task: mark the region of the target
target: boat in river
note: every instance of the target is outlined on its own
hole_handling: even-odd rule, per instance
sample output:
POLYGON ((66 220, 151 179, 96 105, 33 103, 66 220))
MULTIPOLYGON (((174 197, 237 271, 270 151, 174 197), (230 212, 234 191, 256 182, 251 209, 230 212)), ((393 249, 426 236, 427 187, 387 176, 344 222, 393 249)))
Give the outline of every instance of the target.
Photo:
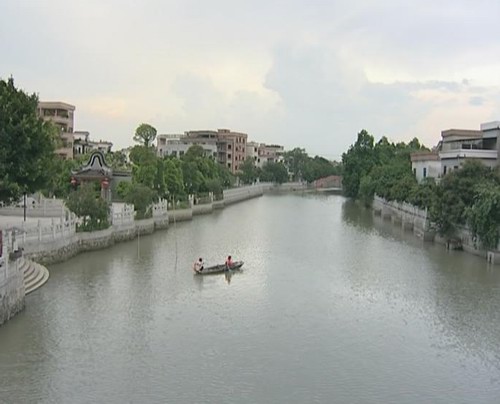
POLYGON ((198 271, 194 269, 195 273, 195 274, 200 275, 212 274, 223 273, 227 271, 231 271, 240 270, 243 265, 244 261, 235 261, 231 267, 227 268, 226 264, 221 264, 208 267, 205 267, 202 271, 198 271))

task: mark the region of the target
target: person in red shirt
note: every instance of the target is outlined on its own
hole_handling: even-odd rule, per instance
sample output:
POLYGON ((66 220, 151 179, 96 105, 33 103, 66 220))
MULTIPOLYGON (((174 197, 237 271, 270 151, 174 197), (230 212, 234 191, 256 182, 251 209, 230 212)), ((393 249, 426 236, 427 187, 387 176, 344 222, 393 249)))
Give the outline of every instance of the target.
POLYGON ((229 255, 226 260, 225 264, 227 269, 231 269, 231 268, 233 265, 233 263, 231 255, 229 255))

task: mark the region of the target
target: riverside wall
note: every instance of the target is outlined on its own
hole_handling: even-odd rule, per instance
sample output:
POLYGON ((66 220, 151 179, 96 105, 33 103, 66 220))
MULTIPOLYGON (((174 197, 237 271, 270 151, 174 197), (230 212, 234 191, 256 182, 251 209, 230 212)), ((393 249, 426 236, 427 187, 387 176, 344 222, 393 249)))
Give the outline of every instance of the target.
MULTIPOLYGON (((132 240, 139 235, 150 234, 157 230, 166 228, 174 222, 189 221, 198 215, 207 214, 231 204, 236 203, 263 195, 264 191, 272 188, 271 184, 258 184, 250 186, 236 188, 224 191, 224 199, 220 201, 213 201, 209 203, 196 205, 191 203, 189 208, 168 210, 168 215, 154 212, 152 218, 137 220, 133 220, 133 212, 127 206, 121 211, 113 212, 113 225, 106 229, 92 232, 76 232, 74 222, 69 225, 57 224, 47 231, 47 236, 41 235, 33 240, 27 239, 22 245, 25 257, 41 264, 51 264, 64 261, 82 252, 97 250, 109 247, 119 242, 132 240)), ((42 235, 42 229, 38 232, 42 235)))
POLYGON ((9 258, 8 250, 4 246, 3 250, 5 253, 0 256, 0 325, 1 325, 23 309, 25 305, 25 297, 24 274, 22 269, 20 256, 13 259, 9 258))
POLYGON ((477 243, 468 228, 462 227, 457 230, 455 237, 447 237, 441 236, 434 231, 427 211, 406 203, 390 202, 375 195, 372 207, 373 211, 376 216, 380 216, 385 220, 390 220, 395 225, 401 226, 405 230, 411 231, 418 237, 425 241, 434 242, 442 245, 449 249, 461 249, 466 252, 486 259, 493 264, 500 264, 500 250, 486 250, 479 248, 477 243))

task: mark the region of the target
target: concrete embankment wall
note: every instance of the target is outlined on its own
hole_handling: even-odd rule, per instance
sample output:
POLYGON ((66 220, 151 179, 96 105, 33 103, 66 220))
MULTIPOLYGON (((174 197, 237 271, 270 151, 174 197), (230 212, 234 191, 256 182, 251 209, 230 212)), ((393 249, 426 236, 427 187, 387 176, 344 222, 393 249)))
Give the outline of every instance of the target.
POLYGON ((63 237, 56 238, 23 244, 25 257, 42 264, 50 264, 64 261, 82 252, 106 248, 118 242, 132 240, 139 234, 150 234, 156 230, 166 228, 175 221, 178 222, 192 220, 195 215, 208 214, 229 204, 235 203, 263 195, 263 189, 270 188, 268 184, 236 188, 224 191, 224 200, 203 204, 195 205, 186 209, 173 209, 168 212, 168 217, 157 217, 129 222, 125 221, 117 221, 117 224, 106 229, 92 232, 70 233, 63 237))
POLYGON ((412 205, 406 203, 390 202, 382 198, 375 196, 372 207, 375 215, 381 216, 384 220, 391 220, 392 223, 399 226, 406 230, 412 231, 417 237, 421 238, 425 241, 429 241, 441 244, 449 249, 462 248, 465 252, 485 258, 491 263, 496 264, 500 264, 500 251, 488 251, 478 248, 478 244, 468 229, 464 227, 458 229, 454 238, 440 236, 432 229, 431 222, 428 216, 427 210, 422 210, 412 205))
POLYGON ((2 324, 24 308, 25 300, 24 274, 21 267, 21 259, 19 258, 9 261, 9 257, 3 256, 0 260, 0 325, 2 324))
POLYGON ((402 226, 403 229, 411 231, 417 236, 426 241, 434 241, 435 233, 431 228, 427 210, 423 210, 406 203, 400 203, 393 201, 386 201, 386 200, 375 195, 372 206, 374 214, 382 217, 383 219, 390 220, 395 224, 402 226))
POLYGON ((106 229, 92 232, 85 232, 75 233, 67 237, 47 242, 43 242, 32 244, 27 244, 24 248, 24 255, 28 258, 42 264, 50 264, 64 261, 76 255, 81 252, 97 250, 109 247, 118 242, 133 240, 138 235, 151 234, 157 229, 165 228, 165 224, 164 220, 156 221, 152 218, 137 220, 128 225, 116 226, 112 226, 106 229))

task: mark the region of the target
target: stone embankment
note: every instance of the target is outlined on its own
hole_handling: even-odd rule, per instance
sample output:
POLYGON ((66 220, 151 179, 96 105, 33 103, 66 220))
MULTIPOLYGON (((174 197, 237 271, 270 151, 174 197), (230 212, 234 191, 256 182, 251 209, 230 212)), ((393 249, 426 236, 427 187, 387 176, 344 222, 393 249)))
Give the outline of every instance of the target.
POLYGON ((3 246, 3 253, 0 257, 0 325, 2 324, 24 308, 25 302, 24 263, 20 257, 15 257, 9 258, 9 254, 4 254, 7 252, 7 248, 3 246))
POLYGON ((390 220, 395 225, 401 226, 404 230, 413 231, 414 234, 425 241, 434 242, 444 245, 448 249, 462 249, 466 252, 472 254, 485 258, 492 264, 500 264, 500 251, 496 250, 490 251, 478 248, 478 244, 467 227, 458 229, 456 236, 452 238, 441 236, 434 231, 427 210, 423 210, 406 203, 400 203, 386 200, 375 195, 372 207, 375 215, 380 216, 386 220, 390 220))
MULTIPOLYGON (((47 264, 64 261, 81 252, 90 251, 109 247, 117 242, 132 240, 139 235, 148 234, 160 229, 166 229, 171 221, 192 220, 196 215, 208 214, 232 204, 261 196, 266 192, 299 191, 306 189, 303 184, 288 184, 284 186, 275 186, 271 184, 257 184, 250 186, 236 188, 224 191, 223 199, 219 200, 210 199, 204 203, 198 203, 192 197, 188 209, 172 209, 167 212, 166 201, 153 205, 152 218, 135 220, 133 206, 122 204, 116 204, 111 213, 112 225, 107 229, 91 232, 76 232, 76 218, 64 210, 59 218, 53 217, 46 220, 39 220, 36 226, 26 226, 22 223, 22 229, 3 231, 2 253, 0 257, 0 325, 24 308, 26 295, 36 290, 46 283, 49 278, 49 272, 42 264, 47 264)), ((49 212, 47 205, 43 212, 45 218, 49 212)), ((53 210, 59 210, 61 206, 55 206, 53 210)))
POLYGON ((140 235, 152 233, 157 230, 167 228, 171 222, 191 220, 198 215, 207 214, 231 204, 257 197, 262 196, 264 192, 274 188, 269 184, 258 184, 250 186, 235 188, 224 191, 223 199, 219 201, 211 199, 209 203, 197 204, 192 198, 188 208, 180 209, 171 209, 167 212, 166 203, 158 204, 153 207, 153 218, 134 220, 134 211, 132 206, 122 204, 115 207, 111 214, 112 226, 106 229, 92 232, 76 232, 76 218, 53 220, 51 224, 47 226, 40 225, 35 229, 26 229, 24 233, 18 236, 18 243, 24 250, 25 257, 42 264, 50 264, 64 261, 81 252, 96 250, 106 248, 118 242, 131 240, 140 235))

